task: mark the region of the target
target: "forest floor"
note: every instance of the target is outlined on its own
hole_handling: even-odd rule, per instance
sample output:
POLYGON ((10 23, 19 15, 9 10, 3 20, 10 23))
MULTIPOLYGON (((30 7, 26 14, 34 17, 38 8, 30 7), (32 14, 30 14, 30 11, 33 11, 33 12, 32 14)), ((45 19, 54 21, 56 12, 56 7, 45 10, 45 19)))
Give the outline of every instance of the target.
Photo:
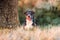
POLYGON ((6 29, 8 28, 4 29, 0 29, 0 40, 60 40, 60 27, 53 27, 46 29, 45 27, 44 29, 38 28, 38 27, 31 30, 25 30, 21 27, 19 27, 15 29, 6 29))

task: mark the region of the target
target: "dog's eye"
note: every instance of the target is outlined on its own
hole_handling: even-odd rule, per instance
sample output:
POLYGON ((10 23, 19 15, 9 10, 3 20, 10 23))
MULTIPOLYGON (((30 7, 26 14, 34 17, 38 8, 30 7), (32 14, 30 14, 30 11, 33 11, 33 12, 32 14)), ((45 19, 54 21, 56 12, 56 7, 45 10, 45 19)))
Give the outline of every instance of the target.
POLYGON ((28 15, 28 13, 25 14, 28 15))

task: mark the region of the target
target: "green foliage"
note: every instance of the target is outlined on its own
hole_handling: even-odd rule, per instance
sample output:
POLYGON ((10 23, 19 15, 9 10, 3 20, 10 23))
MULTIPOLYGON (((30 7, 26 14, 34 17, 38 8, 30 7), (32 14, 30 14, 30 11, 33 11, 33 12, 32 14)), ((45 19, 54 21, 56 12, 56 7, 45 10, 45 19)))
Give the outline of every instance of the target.
POLYGON ((56 18, 52 20, 52 24, 56 25, 60 24, 60 18, 58 18, 60 17, 56 18))
POLYGON ((36 15, 37 15, 36 17, 36 21, 38 25, 42 25, 42 24, 44 25, 46 23, 47 24, 47 19, 48 19, 47 16, 48 14, 46 16, 47 10, 44 9, 37 9, 37 14, 36 15), (38 15, 37 14, 38 14, 38 15))
POLYGON ((20 24, 23 24, 25 19, 25 16, 23 12, 23 8, 18 8, 18 12, 19 16, 20 24))
POLYGON ((56 25, 60 24, 60 17, 59 13, 60 13, 55 6, 54 8, 52 7, 53 8, 49 10, 43 9, 37 9, 36 14, 35 13, 37 25, 48 25, 49 24, 56 25))

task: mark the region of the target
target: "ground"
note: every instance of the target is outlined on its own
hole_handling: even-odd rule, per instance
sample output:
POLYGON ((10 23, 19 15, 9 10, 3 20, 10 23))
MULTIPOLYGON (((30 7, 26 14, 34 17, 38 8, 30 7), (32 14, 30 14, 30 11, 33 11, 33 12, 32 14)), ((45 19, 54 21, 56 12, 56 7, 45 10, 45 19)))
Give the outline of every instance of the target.
POLYGON ((43 29, 39 28, 38 27, 31 30, 25 30, 21 27, 19 27, 15 29, 0 29, 0 40, 60 40, 60 27, 53 27, 46 29, 47 28, 43 29))

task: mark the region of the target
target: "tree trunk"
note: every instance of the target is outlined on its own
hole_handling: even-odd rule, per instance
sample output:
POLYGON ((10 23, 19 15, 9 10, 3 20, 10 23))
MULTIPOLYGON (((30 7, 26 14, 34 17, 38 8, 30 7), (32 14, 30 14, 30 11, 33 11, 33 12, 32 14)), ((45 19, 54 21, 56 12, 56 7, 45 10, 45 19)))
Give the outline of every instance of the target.
POLYGON ((18 0, 0 0, 0 27, 17 27, 19 23, 18 14, 18 9, 17 11, 18 5, 17 7, 18 3, 17 4, 18 0))

